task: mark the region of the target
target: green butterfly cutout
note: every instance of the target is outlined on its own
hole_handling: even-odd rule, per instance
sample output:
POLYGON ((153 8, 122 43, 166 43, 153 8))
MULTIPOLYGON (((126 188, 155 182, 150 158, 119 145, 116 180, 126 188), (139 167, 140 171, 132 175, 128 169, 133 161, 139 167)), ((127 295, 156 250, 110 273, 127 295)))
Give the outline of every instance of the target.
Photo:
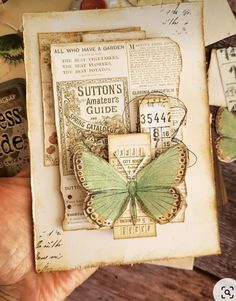
POLYGON ((217 153, 219 160, 223 161, 228 163, 234 161, 236 158, 236 117, 225 108, 221 107, 217 112, 216 119, 216 130, 219 136, 216 142, 216 147, 217 153))
POLYGON ((23 61, 24 57, 23 43, 23 39, 19 36, 16 34, 7 34, 9 35, 0 36, 0 57, 1 57, 10 63, 18 63, 23 61))
POLYGON ((127 179, 111 165, 103 159, 96 156, 90 152, 74 152, 73 160, 75 176, 80 184, 88 193, 84 203, 84 213, 88 220, 98 227, 112 227, 115 222, 124 212, 130 201, 130 212, 133 224, 135 225, 137 221, 137 202, 145 213, 158 223, 166 223, 175 217, 181 208, 184 200, 182 195, 177 187, 183 181, 185 176, 188 158, 188 153, 184 144, 177 144, 164 152, 153 160, 134 176, 127 179))

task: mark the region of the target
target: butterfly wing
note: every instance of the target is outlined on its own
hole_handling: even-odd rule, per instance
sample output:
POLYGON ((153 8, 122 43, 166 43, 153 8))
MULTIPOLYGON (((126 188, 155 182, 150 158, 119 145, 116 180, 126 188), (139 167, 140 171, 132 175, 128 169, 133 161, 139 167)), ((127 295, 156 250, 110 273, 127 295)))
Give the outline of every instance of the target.
POLYGON ((228 163, 233 162, 235 159, 236 161, 236 139, 233 139, 225 137, 219 137, 216 142, 216 149, 218 158, 222 161, 228 163))
POLYGON ((150 163, 140 171, 137 177, 138 186, 142 188, 142 189, 146 188, 161 187, 176 186, 180 184, 184 179, 187 165, 188 157, 188 153, 186 147, 182 144, 177 144, 162 153, 150 163))
POLYGON ((178 213, 182 206, 184 198, 177 187, 179 185, 183 182, 186 171, 188 159, 188 153, 184 144, 179 144, 170 148, 163 153, 146 166, 137 176, 137 199, 143 211, 159 223, 167 223, 178 213))
POLYGON ((85 200, 83 209, 85 215, 90 222, 97 225, 97 228, 106 227, 112 227, 115 221, 122 215, 126 208, 128 204, 129 200, 127 192, 116 192, 112 191, 110 192, 104 192, 100 194, 88 194, 85 200))
POLYGON ((236 158, 236 117, 225 108, 221 107, 218 111, 216 117, 216 130, 218 134, 221 136, 217 139, 216 144, 216 148, 218 157, 221 161, 229 163, 230 162, 234 161, 236 158))
POLYGON ((128 194, 127 185, 127 180, 111 165, 103 159, 96 156, 90 152, 83 152, 77 151, 74 155, 73 160, 75 176, 81 185, 88 193, 84 203, 84 213, 91 222, 95 223, 99 227, 112 226, 119 216, 126 210, 128 194))
POLYGON ((227 137, 229 138, 236 139, 236 117, 224 107, 222 107, 217 111, 216 120, 216 130, 218 134, 219 135, 223 137, 227 137))
POLYGON ((182 195, 178 189, 173 187, 165 187, 161 188, 157 187, 149 191, 141 190, 137 193, 137 199, 139 203, 141 208, 144 212, 158 223, 163 224, 168 222, 172 220, 176 215, 182 207, 184 199, 182 195))

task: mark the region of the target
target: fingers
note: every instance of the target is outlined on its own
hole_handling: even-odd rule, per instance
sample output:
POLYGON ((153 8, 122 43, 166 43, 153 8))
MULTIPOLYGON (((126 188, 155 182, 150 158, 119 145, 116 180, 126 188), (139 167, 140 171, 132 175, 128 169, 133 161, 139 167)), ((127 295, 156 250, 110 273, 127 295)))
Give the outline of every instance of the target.
POLYGON ((63 273, 67 273, 67 274, 70 278, 70 288, 69 286, 65 287, 62 285, 62 289, 64 288, 64 292, 66 293, 66 297, 70 295, 76 287, 80 286, 83 282, 87 280, 97 269, 98 268, 87 268, 83 269, 77 269, 65 272, 61 272, 63 273))
POLYGON ((94 268, 88 268, 80 270, 75 270, 80 273, 80 276, 78 280, 77 278, 78 282, 78 285, 80 285, 85 281, 99 268, 96 267, 92 267, 94 268))

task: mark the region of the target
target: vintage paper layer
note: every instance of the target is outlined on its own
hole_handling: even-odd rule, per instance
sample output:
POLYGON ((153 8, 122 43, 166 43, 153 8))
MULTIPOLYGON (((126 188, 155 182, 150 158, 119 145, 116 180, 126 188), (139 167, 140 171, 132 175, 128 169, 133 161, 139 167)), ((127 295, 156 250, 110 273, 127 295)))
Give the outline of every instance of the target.
POLYGON ((228 47, 230 48, 225 48, 219 49, 216 51, 218 63, 219 70, 220 72, 222 85, 224 90, 225 100, 226 98, 227 106, 229 111, 236 111, 236 47, 228 47))
POLYGON ((25 15, 24 20, 27 76, 28 81, 28 99, 29 131, 31 146, 32 182, 33 197, 35 232, 35 246, 39 242, 40 236, 44 233, 60 231, 62 241, 61 254, 56 262, 47 256, 47 247, 40 248, 40 257, 36 262, 37 271, 58 270, 89 266, 112 264, 129 263, 195 256, 200 256, 219 253, 219 245, 217 225, 213 171, 211 157, 209 129, 209 113, 206 84, 203 37, 201 27, 202 22, 201 7, 200 3, 186 3, 178 6, 174 5, 110 10, 99 11, 99 13, 91 11, 83 12, 31 15, 25 15), (158 237, 127 240, 113 240, 112 234, 108 231, 62 231, 61 223, 64 217, 64 206, 60 191, 60 185, 58 167, 45 168, 43 161, 43 121, 40 113, 41 103, 41 90, 38 84, 39 80, 39 60, 37 38, 38 32, 59 31, 67 31, 104 29, 114 27, 134 26, 134 24, 146 31, 148 37, 168 36, 180 46, 183 62, 183 69, 181 75, 179 97, 187 107, 188 111, 187 121, 183 135, 185 143, 197 157, 197 162, 187 173, 186 182, 188 189, 188 206, 184 223, 177 223, 157 226, 158 237), (178 24, 170 24, 165 22, 171 13, 179 19, 178 24), (194 81, 188 81, 194 75, 194 81), (182 27, 186 22, 185 31, 182 27))
POLYGON ((209 100, 209 104, 215 106, 221 106, 225 107, 226 105, 226 101, 223 87, 219 69, 216 53, 216 49, 213 49, 211 53, 211 58, 209 67, 208 72, 208 84, 209 100))

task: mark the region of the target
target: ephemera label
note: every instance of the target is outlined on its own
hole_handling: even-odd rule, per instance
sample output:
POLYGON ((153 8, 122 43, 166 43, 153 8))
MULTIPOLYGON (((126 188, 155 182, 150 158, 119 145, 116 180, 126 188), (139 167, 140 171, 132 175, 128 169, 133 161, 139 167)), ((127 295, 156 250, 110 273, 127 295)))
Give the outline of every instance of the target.
POLYGON ((229 111, 236 111, 236 47, 228 47, 230 48, 218 49, 217 51, 217 55, 220 73, 225 96, 227 104, 229 111))
POLYGON ((39 45, 40 64, 41 74, 42 98, 43 107, 44 127, 44 162, 45 166, 49 166, 58 165, 59 163, 58 145, 55 121, 54 99, 53 92, 53 87, 51 69, 51 63, 50 48, 51 44, 56 43, 80 42, 81 38, 81 34, 78 32, 57 32, 53 33, 41 33, 38 35, 39 45))
MULTIPOLYGON (((126 177, 130 174, 134 174, 141 170, 145 166, 151 161, 151 155, 150 134, 128 134, 126 135, 112 135, 108 137, 109 157, 109 163, 113 165, 116 168, 126 177)), ((131 219, 130 209, 130 205, 129 203, 125 211, 119 219, 115 222, 113 232, 114 239, 122 239, 144 237, 149 237, 156 236, 156 224, 153 219, 146 215, 137 204, 137 222, 134 226, 131 219)))
POLYGON ((106 78, 101 80, 96 79, 92 80, 88 80, 65 82, 61 82, 57 83, 57 92, 59 103, 60 133, 60 137, 62 152, 62 167, 64 176, 73 174, 73 168, 71 158, 73 154, 73 149, 75 145, 92 152, 104 158, 107 158, 107 134, 122 133, 126 132, 126 126, 123 121, 123 115, 128 121, 128 108, 126 103, 128 103, 127 78, 106 78))

